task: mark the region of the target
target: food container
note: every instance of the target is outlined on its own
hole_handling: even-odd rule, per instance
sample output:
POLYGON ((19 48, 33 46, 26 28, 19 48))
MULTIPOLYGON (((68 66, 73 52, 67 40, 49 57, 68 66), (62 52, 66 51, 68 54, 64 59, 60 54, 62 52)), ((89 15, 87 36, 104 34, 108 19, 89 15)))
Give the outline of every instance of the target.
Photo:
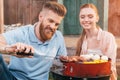
POLYGON ((79 77, 77 78, 82 77, 89 77, 87 78, 91 77, 104 76, 110 75, 111 73, 111 61, 109 60, 110 61, 99 63, 90 63, 86 64, 78 62, 65 62, 64 65, 63 74, 67 76, 75 77, 79 77))

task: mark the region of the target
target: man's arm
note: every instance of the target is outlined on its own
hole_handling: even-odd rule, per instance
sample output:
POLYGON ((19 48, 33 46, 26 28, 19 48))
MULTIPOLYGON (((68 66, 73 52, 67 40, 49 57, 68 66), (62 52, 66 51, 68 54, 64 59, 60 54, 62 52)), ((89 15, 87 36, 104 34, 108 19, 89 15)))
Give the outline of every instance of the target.
POLYGON ((0 53, 4 54, 8 53, 6 51, 7 44, 5 39, 3 35, 1 33, 0 36, 0 53))
POLYGON ((9 55, 12 55, 21 58, 21 57, 30 57, 31 58, 33 55, 30 54, 30 53, 34 53, 34 48, 31 46, 23 43, 15 43, 15 44, 9 45, 7 44, 7 42, 6 42, 5 37, 2 34, 0 34, 0 52, 1 54, 9 54, 9 55), (18 52, 19 54, 17 54, 18 52), (24 55, 22 53, 24 53, 24 55), (21 54, 21 55, 20 54, 21 54), (30 54, 30 55, 29 55, 30 54))

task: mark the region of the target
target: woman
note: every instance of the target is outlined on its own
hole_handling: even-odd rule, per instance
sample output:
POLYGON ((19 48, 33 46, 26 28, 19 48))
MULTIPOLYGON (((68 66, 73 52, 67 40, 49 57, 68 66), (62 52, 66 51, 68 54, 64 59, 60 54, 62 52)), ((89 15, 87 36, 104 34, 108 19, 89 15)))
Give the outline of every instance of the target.
POLYGON ((106 31, 103 31, 97 24, 98 20, 99 22, 99 17, 97 9, 93 4, 83 4, 85 5, 81 6, 79 15, 80 23, 83 28, 83 31, 78 41, 77 45, 76 56, 66 57, 61 57, 62 62, 64 60, 69 61, 73 61, 84 60, 82 59, 84 58, 79 56, 83 54, 88 54, 93 53, 101 55, 105 55, 110 58, 111 58, 112 63, 111 65, 112 75, 110 76, 110 80, 117 80, 116 67, 116 44, 114 36, 110 33, 106 31))

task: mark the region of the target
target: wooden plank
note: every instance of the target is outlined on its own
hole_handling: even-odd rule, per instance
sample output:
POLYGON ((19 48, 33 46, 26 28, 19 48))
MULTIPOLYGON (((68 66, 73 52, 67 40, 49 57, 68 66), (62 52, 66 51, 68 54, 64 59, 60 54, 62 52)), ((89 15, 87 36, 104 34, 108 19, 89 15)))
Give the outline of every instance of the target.
POLYGON ((4 30, 4 26, 3 28, 4 24, 3 13, 3 0, 0 0, 0 32, 1 34, 4 30))
POLYGON ((31 15, 30 17, 31 11, 31 2, 30 4, 31 0, 18 0, 18 4, 17 13, 17 19, 18 21, 16 22, 23 24, 30 24, 31 22, 31 15))
POLYGON ((109 31, 115 35, 116 37, 120 37, 120 31, 119 26, 120 28, 120 10, 119 3, 120 5, 120 0, 109 0, 109 10, 108 23, 108 27, 109 25, 108 30, 109 31))
POLYGON ((5 18, 4 16, 5 22, 5 24, 14 24, 18 23, 25 24, 32 24, 36 22, 37 20, 38 22, 38 15, 41 9, 43 4, 47 1, 58 1, 56 0, 4 0, 5 4, 4 2, 5 6, 4 4, 5 10, 4 8, 5 12, 4 10, 5 14, 4 12, 5 18))
POLYGON ((31 21, 32 19, 31 23, 34 23, 38 21, 38 16, 42 8, 42 7, 45 2, 44 0, 32 0, 31 11, 32 9, 31 14, 31 19, 32 17, 31 21), (34 11, 33 12, 33 10, 34 10, 34 11))
POLYGON ((4 18, 5 22, 3 23, 8 24, 13 24, 17 23, 17 8, 18 4, 17 0, 4 0, 4 16, 5 14, 4 18))

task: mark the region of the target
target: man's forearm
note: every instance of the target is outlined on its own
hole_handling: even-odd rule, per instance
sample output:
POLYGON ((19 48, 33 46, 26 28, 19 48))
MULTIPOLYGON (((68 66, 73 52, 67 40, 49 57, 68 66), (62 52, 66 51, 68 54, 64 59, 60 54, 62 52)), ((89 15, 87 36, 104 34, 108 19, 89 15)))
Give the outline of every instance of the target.
POLYGON ((8 46, 4 37, 1 33, 0 35, 0 53, 2 54, 6 54, 8 52, 6 50, 7 46, 8 46))
POLYGON ((8 46, 6 45, 0 45, 0 54, 8 54, 8 53, 6 49, 8 46))

